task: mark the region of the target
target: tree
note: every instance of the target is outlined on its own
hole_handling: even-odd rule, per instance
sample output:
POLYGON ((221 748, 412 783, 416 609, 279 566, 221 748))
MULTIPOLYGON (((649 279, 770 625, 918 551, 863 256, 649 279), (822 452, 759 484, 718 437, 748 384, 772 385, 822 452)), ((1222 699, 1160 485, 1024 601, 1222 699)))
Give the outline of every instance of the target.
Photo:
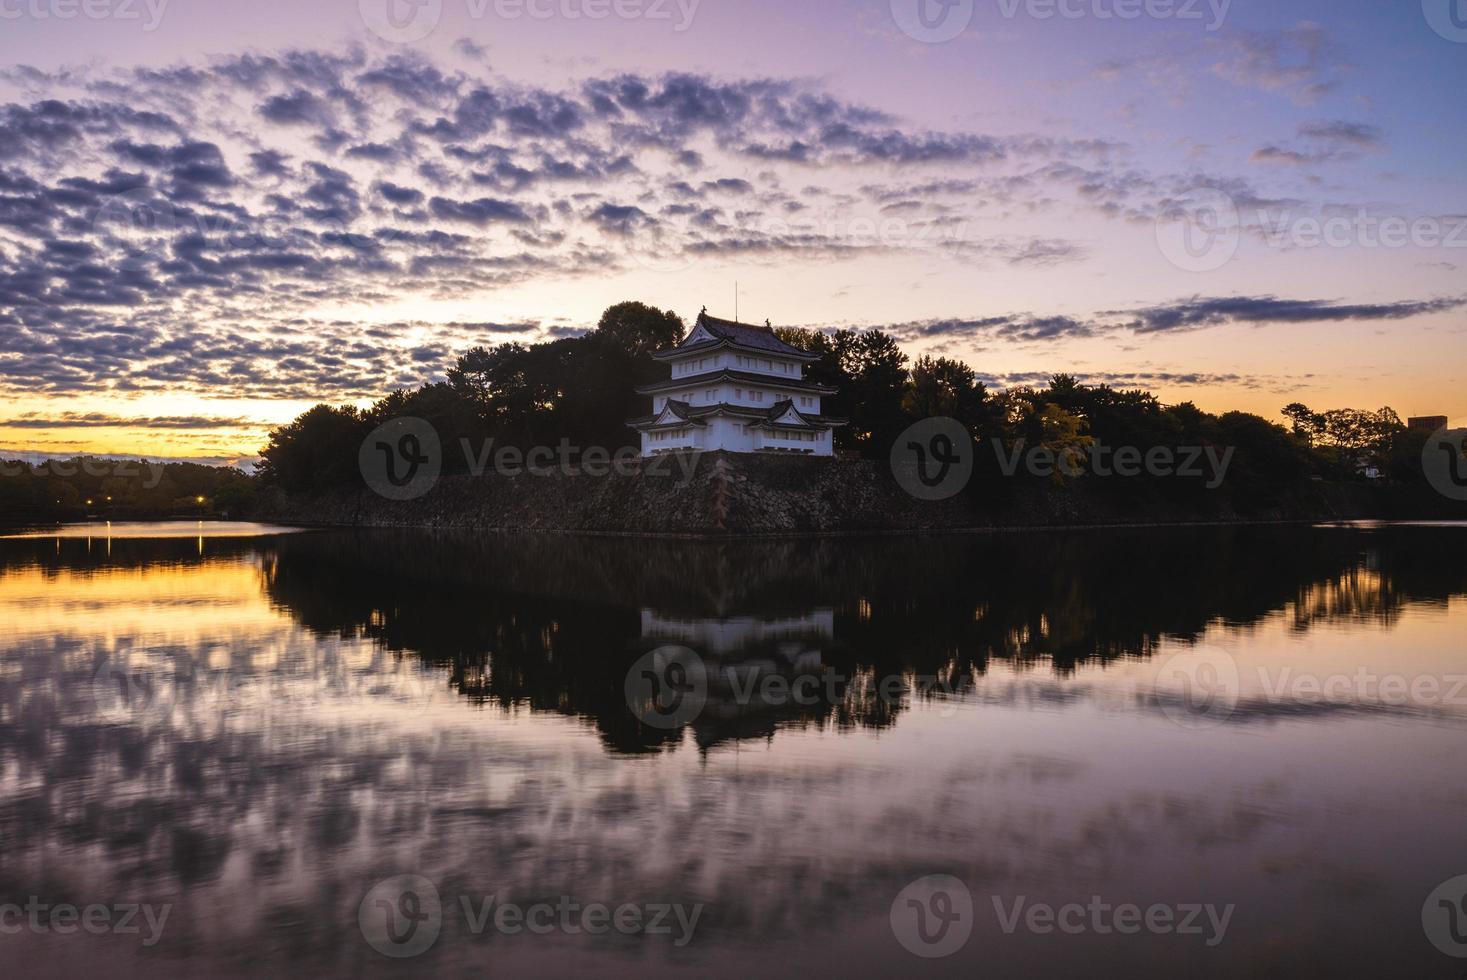
POLYGON ((1061 480, 1065 474, 1084 474, 1086 453, 1095 440, 1084 431, 1084 419, 1052 403, 1046 403, 1040 411, 1038 418, 1041 434, 1041 446, 1053 452, 1057 463, 1055 474, 1056 481, 1061 480))
POLYGON ((1324 432, 1326 421, 1324 414, 1314 412, 1302 403, 1296 402, 1283 407, 1282 414, 1292 422, 1292 432, 1312 446, 1324 432))
POLYGON ((686 331, 683 322, 672 310, 664 311, 640 302, 630 301, 616 304, 604 310, 596 329, 596 335, 635 358, 675 345, 686 331))
POLYGON ((358 456, 361 441, 368 431, 362 414, 353 406, 334 407, 322 403, 310 409, 292 422, 269 432, 269 443, 261 452, 261 462, 256 470, 264 481, 292 491, 317 491, 350 484, 359 479, 358 456))
POLYGON ((893 337, 878 330, 861 331, 837 331, 830 339, 841 372, 847 379, 845 402, 850 406, 850 438, 867 455, 884 456, 895 439, 908 422, 903 406, 907 383, 906 356, 893 337))

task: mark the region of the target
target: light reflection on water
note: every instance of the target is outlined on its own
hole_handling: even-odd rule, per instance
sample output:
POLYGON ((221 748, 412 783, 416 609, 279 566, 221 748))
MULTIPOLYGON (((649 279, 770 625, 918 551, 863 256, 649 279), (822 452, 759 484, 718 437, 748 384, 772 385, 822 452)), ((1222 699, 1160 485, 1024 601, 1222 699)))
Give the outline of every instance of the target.
POLYGON ((18 975, 237 974, 513 973, 884 974, 994 975, 1106 973, 1455 975, 1421 933, 1421 902, 1441 880, 1467 871, 1467 691, 1451 692, 1452 676, 1466 674, 1464 528, 1155 529, 1151 531, 747 545, 473 537, 410 532, 242 538, 118 540, 109 553, 72 538, 0 541, 0 901, 173 902, 162 940, 23 932, 3 939, 18 975), (852 682, 809 705, 736 704, 723 691, 690 726, 658 731, 631 716, 622 682, 640 653, 668 643, 690 646, 718 667, 907 682, 889 701, 852 682), (500 899, 705 904, 696 938, 683 949, 660 937, 472 936, 456 899, 500 899), (1003 934, 989 898, 1085 902, 1094 893, 1112 901, 1236 903, 1227 939, 1213 949, 1190 937, 1003 934), (931 872, 961 877, 979 908, 974 939, 951 959, 917 961, 891 936, 888 907, 907 882, 931 872), (357 927, 357 906, 375 881, 404 872, 434 881, 447 906, 441 938, 423 957, 398 964, 371 950, 357 927), (1226 709, 1193 725, 1158 681, 1159 667, 1199 651, 1222 651, 1239 678, 1226 709), (1436 679, 1437 693, 1399 699, 1379 681, 1436 679), (1317 696, 1299 678, 1376 678, 1317 696))
POLYGON ((213 520, 191 521, 95 521, 16 531, 0 535, 0 540, 15 539, 88 539, 103 541, 112 539, 227 538, 255 538, 273 535, 299 533, 297 528, 249 522, 236 522, 213 520))

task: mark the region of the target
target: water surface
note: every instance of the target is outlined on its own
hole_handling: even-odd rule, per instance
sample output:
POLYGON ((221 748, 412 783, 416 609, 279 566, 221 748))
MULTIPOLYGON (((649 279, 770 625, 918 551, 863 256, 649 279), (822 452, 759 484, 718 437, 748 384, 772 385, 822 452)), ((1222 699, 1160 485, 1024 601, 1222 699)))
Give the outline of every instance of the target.
POLYGON ((1422 927, 1423 902, 1442 881, 1467 872, 1467 691, 1467 528, 1448 526, 1160 529, 741 544, 390 532, 270 532, 186 523, 141 534, 48 534, 0 542, 0 902, 169 903, 160 939, 26 930, 2 937, 9 975, 529 975, 812 975, 1461 976, 1463 963, 1436 950, 1422 927), (459 900, 701 904, 693 939, 681 947, 665 936, 473 933, 459 900), (1232 905, 1226 936, 1005 933, 992 904, 1084 902, 1232 905), (894 935, 891 905, 910 882, 937 873, 962 880, 976 907, 971 940, 954 956, 919 960, 894 935), (403 873, 422 876, 442 897, 441 935, 421 956, 391 960, 366 942, 358 913, 374 884, 403 873), (645 654, 688 648, 711 673, 702 710, 673 728, 644 723, 629 706, 625 679, 645 654), (739 695, 738 678, 830 678, 812 703, 739 695))

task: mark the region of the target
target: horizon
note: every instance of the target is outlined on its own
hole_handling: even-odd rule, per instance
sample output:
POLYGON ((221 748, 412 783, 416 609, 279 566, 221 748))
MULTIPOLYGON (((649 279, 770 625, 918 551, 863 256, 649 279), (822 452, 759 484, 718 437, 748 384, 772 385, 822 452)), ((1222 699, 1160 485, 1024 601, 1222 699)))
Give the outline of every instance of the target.
MULTIPOLYGON (((171 457, 97 449, 57 453, 0 446, 0 461, 25 463, 35 466, 87 458, 119 462, 135 460, 158 465, 188 463, 225 468, 236 468, 252 474, 262 461, 258 452, 228 457, 175 456, 171 457)), ((1143 385, 1112 384, 1113 379, 1093 380, 1082 375, 1070 375, 1081 384, 1109 385, 1119 391, 1136 390, 1149 390, 1143 385)), ((1042 389, 1047 381, 1066 372, 1056 372, 1043 378, 1035 377, 1023 383, 1010 386, 1015 389, 1042 389)), ((1453 429, 1467 427, 1467 420, 1448 419, 1448 427, 1453 429)), ((1280 412, 1265 418, 1284 427, 1285 416, 1280 412)), ((359 400, 355 407, 368 408, 376 399, 359 400)), ((1009 389, 989 385, 989 394, 995 394, 1009 389)), ((1416 417, 1397 412, 1403 424, 1416 417)), ((762 329, 766 324, 731 321, 762 329)), ((440 372, 424 384, 442 380, 444 375, 440 372)), ((684 330, 691 330, 694 322, 684 320, 684 330)), ((980 374, 977 379, 980 383, 989 384, 989 380, 980 374)), ((268 441, 268 432, 261 431, 261 442, 268 441)), ((1218 409, 1212 414, 1221 415, 1230 409, 1218 409)), ((917 358, 909 354, 909 367, 917 358)), ((1174 403, 1160 402, 1165 408, 1174 403)), ((584 333, 594 332, 594 325, 584 333)), ((175 420, 161 420, 167 425, 175 420)), ((103 423, 98 428, 111 428, 103 423)), ((707 314, 718 319, 717 313, 707 314)), ((1388 405, 1381 408, 1394 409, 1388 405)), ((774 324, 773 329, 782 329, 774 324)))
POLYGON ((1467 419, 1457 367, 1467 346, 1467 192, 1465 111, 1446 96, 1467 82, 1467 41, 1424 5, 1260 3, 1177 4, 1170 15, 1125 17, 1101 0, 1050 11, 1040 1, 940 5, 938 21, 913 19, 905 0, 795 8, 771 3, 626 3, 598 19, 594 0, 535 5, 438 0, 411 7, 409 21, 379 19, 375 0, 298 8, 273 0, 234 10, 166 2, 136 6, 137 17, 51 16, 41 0, 6 13, 0 159, 0 331, 0 451, 64 457, 87 454, 219 462, 252 460, 272 429, 317 403, 366 405, 391 391, 441 379, 453 356, 475 345, 552 340, 592 328, 602 309, 631 297, 677 313, 687 325, 704 304, 743 321, 815 329, 883 329, 909 354, 958 357, 994 390, 1030 384, 1060 372, 1216 412, 1241 409, 1277 422, 1289 402, 1467 419))

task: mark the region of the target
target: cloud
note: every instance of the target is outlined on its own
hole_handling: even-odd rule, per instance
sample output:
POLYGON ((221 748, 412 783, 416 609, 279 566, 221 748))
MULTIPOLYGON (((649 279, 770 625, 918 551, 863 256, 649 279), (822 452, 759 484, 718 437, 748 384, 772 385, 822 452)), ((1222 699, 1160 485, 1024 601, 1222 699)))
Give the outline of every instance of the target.
MULTIPOLYGON (((463 66, 472 49, 441 63, 421 54, 350 49, 252 53, 165 66, 70 69, 52 74, 20 68, 30 100, 0 110, 0 390, 47 393, 172 391, 259 398, 359 398, 431 378, 436 357, 473 343, 560 336, 575 325, 418 324, 404 331, 322 318, 322 309, 386 307, 409 297, 458 300, 536 281, 608 275, 646 260, 692 262, 704 256, 783 264, 894 255, 1002 269, 1056 268, 1088 260, 1088 244, 985 223, 1015 215, 1088 213, 1143 225, 1192 186, 1217 186, 1245 208, 1270 198, 1242 179, 1148 172, 1117 141, 935 130, 832 95, 810 81, 787 78, 721 78, 700 72, 620 73, 562 85, 529 85, 463 66)), ((908 335, 1039 344, 1092 336, 1113 327, 1103 319, 1026 314, 905 324, 908 335)), ((1301 152, 1367 150, 1382 137, 1365 124, 1325 120, 1300 129, 1301 152)), ((1219 48, 1216 57, 1268 80, 1266 45, 1255 44, 1253 56, 1219 48)), ((1306 31, 1280 47, 1278 65, 1311 49, 1317 76, 1330 61, 1306 31)))
POLYGON ((1303 124, 1299 128, 1300 136, 1326 142, 1344 144, 1363 149, 1380 147, 1383 143, 1383 135, 1378 127, 1362 123, 1343 121, 1327 121, 1303 124))
POLYGON ((0 420, 0 428, 46 429, 139 427, 157 429, 263 428, 264 424, 242 417, 172 416, 140 416, 130 417, 98 412, 79 413, 66 412, 51 416, 44 416, 37 413, 30 413, 14 418, 0 420))
POLYGON ((463 222, 481 227, 492 222, 528 223, 531 219, 522 206, 510 201, 487 198, 481 198, 471 201, 459 201, 435 195, 429 203, 432 214, 441 219, 463 222))
POLYGON ((1066 316, 1037 316, 1030 313, 992 317, 935 319, 894 324, 882 328, 899 339, 907 341, 936 338, 978 341, 1044 342, 1094 336, 1098 331, 1095 325, 1066 316))
POLYGON ((1292 28, 1276 31, 1241 31, 1212 39, 1211 48, 1215 55, 1212 67, 1213 73, 1237 85, 1286 94, 1298 105, 1312 105, 1340 86, 1336 74, 1345 66, 1328 31, 1318 23, 1304 22, 1292 28))
POLYGON ((1376 127, 1362 123, 1343 121, 1325 121, 1303 124, 1298 127, 1298 134, 1308 145, 1307 149, 1295 149, 1273 145, 1264 146, 1252 154, 1252 162, 1298 165, 1312 165, 1334 160, 1348 160, 1359 156, 1362 151, 1376 151, 1384 148, 1383 133, 1376 127))
POLYGON ((1171 332, 1240 323, 1258 325, 1406 319, 1458 309, 1467 304, 1467 297, 1400 301, 1395 303, 1355 304, 1321 300, 1291 300, 1270 296, 1245 297, 1201 297, 1127 311, 1104 311, 1097 316, 1121 318, 1120 325, 1139 333, 1171 332))

